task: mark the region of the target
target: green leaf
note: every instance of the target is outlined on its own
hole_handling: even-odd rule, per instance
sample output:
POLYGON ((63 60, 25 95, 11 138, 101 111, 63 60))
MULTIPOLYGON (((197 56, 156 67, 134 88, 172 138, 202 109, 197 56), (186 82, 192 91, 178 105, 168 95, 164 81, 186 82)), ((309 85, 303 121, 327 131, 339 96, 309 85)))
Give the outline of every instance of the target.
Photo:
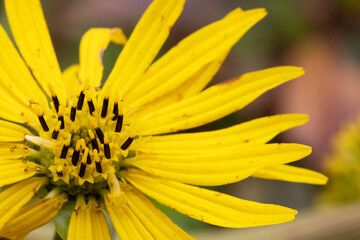
POLYGON ((54 219, 55 223, 56 230, 59 236, 64 240, 66 240, 68 232, 70 220, 73 210, 76 204, 76 201, 74 200, 69 199, 69 201, 62 206, 62 208, 58 214, 54 219))

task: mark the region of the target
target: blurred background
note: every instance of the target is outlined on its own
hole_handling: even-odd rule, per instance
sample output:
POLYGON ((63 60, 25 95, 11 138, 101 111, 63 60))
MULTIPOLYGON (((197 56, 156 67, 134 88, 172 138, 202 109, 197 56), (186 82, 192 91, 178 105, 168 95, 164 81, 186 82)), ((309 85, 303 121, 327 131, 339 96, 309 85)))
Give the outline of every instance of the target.
MULTIPOLYGON (((203 26, 221 18, 230 11, 238 7, 245 9, 258 8, 267 8, 268 16, 249 31, 233 49, 219 72, 215 77, 212 84, 229 79, 247 72, 282 65, 302 66, 306 72, 305 76, 285 84, 265 94, 242 110, 225 118, 201 128, 200 130, 218 129, 266 115, 286 113, 302 113, 309 114, 310 120, 307 124, 289 131, 277 137, 276 142, 295 142, 313 146, 312 156, 294 164, 327 174, 330 178, 328 186, 315 186, 303 184, 264 180, 251 178, 217 189, 238 197, 259 202, 279 204, 300 210, 296 222, 274 226, 235 230, 217 228, 191 219, 164 208, 174 221, 196 237, 205 239, 360 239, 360 206, 356 203, 360 198, 360 123, 357 116, 360 111, 360 0, 315 0, 311 1, 293 0, 188 0, 181 16, 173 28, 171 34, 160 55, 173 46, 180 40, 203 26)), ((143 12, 150 3, 150 0, 54 0, 42 2, 45 14, 54 45, 62 70, 73 64, 78 63, 78 47, 82 35, 91 27, 121 27, 128 37, 143 12)), ((122 47, 111 44, 104 56, 105 76, 109 73, 122 47)), ((33 239, 47 239, 41 230, 33 235, 33 239)), ((1 22, 6 21, 2 5, 1 22)))

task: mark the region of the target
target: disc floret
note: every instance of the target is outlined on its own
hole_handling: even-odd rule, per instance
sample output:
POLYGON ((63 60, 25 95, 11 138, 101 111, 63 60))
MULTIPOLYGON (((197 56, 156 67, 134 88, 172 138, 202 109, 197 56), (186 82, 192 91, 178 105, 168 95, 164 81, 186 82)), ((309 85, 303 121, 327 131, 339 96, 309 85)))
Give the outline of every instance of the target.
POLYGON ((45 157, 47 172, 52 184, 60 187, 70 194, 88 192, 93 193, 106 185, 106 181, 109 174, 114 174, 116 169, 121 169, 119 158, 123 156, 135 138, 131 137, 124 138, 125 134, 122 132, 128 127, 123 125, 123 117, 119 108, 118 101, 111 99, 108 95, 103 96, 101 92, 92 92, 88 90, 82 90, 77 97, 73 97, 65 104, 61 104, 56 94, 52 90, 52 104, 53 108, 48 111, 42 110, 38 104, 32 102, 32 107, 37 115, 41 126, 38 130, 39 137, 31 136, 26 136, 26 140, 40 146, 42 151, 42 156, 46 153, 54 153, 45 157))

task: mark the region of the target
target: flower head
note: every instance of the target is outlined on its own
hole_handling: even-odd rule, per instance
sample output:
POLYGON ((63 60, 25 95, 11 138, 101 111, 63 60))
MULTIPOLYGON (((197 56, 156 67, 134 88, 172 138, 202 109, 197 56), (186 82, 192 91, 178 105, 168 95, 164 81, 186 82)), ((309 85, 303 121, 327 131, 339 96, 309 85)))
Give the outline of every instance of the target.
POLYGON ((333 181, 329 182, 329 184, 324 190, 321 196, 321 202, 328 204, 344 204, 359 201, 360 197, 360 188, 359 184, 360 168, 360 116, 358 115, 355 120, 347 123, 341 128, 339 132, 334 135, 333 148, 330 154, 326 158, 325 169, 333 181))
POLYGON ((120 29, 98 28, 90 29, 81 40, 79 65, 74 65, 61 73, 43 15, 39 0, 5 0, 5 7, 13 36, 21 55, 16 50, 4 29, 0 27, 0 71, 1 75, 0 96, 0 187, 5 187, 0 194, 0 237, 21 238, 58 215, 57 228, 60 236, 70 239, 111 239, 103 211, 107 211, 121 239, 192 239, 152 204, 148 197, 191 217, 212 224, 225 227, 249 227, 293 221, 296 211, 285 207, 251 202, 199 187, 221 185, 239 181, 250 176, 291 181, 324 184, 327 178, 312 171, 285 165, 311 154, 311 148, 300 144, 267 144, 269 140, 281 132, 307 122, 307 116, 299 114, 280 115, 262 118, 221 130, 196 133, 168 134, 203 125, 223 117, 242 108, 266 91, 303 74, 302 68, 285 66, 249 73, 203 90, 217 71, 231 48, 247 30, 266 15, 265 9, 242 10, 237 8, 222 19, 203 28, 187 37, 158 60, 153 62, 183 7, 185 0, 155 0, 145 12, 128 40, 120 29), (125 45, 106 83, 101 85, 103 67, 102 55, 110 42, 125 45), (65 218, 65 228, 59 218, 65 218), (28 203, 33 198, 38 200, 28 203))

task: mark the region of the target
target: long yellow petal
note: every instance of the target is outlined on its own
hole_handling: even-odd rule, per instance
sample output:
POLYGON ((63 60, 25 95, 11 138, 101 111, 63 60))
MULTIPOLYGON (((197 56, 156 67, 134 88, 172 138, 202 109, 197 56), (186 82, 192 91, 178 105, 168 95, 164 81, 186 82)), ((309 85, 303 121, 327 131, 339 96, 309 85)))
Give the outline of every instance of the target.
POLYGON ((23 60, 20 56, 7 34, 0 24, 0 70, 1 80, 0 78, 1 86, 1 96, 6 95, 7 98, 11 99, 12 105, 14 101, 21 103, 26 110, 28 108, 30 99, 31 100, 38 103, 45 109, 48 105, 47 99, 44 94, 38 86, 36 82, 33 78, 28 68, 25 64, 23 60))
POLYGON ((209 63, 204 66, 196 73, 192 76, 187 79, 182 85, 175 89, 158 98, 153 101, 148 103, 135 112, 137 116, 143 116, 152 113, 155 109, 159 110, 160 109, 168 106, 183 99, 189 98, 194 95, 203 90, 212 79, 213 77, 219 69, 228 54, 228 52, 220 57, 212 62, 209 63))
POLYGON ((59 97, 61 102, 64 102, 66 98, 66 92, 64 84, 61 77, 61 73, 45 20, 39 0, 19 0, 15 1, 11 0, 5 0, 5 7, 10 27, 16 43, 22 55, 33 74, 46 92, 50 95, 49 84, 54 89, 59 97))
POLYGON ((124 97, 125 105, 130 107, 130 111, 152 101, 179 86, 201 69, 205 65, 219 58, 234 45, 247 30, 266 15, 265 9, 256 9, 247 11, 235 10, 226 17, 199 30, 183 40, 164 55, 164 56, 154 63, 144 75, 139 84, 133 87, 131 91, 124 97))
POLYGON ((110 90, 113 89, 121 89, 121 94, 127 92, 137 81, 140 75, 142 75, 151 63, 159 51, 169 34, 170 30, 182 11, 185 0, 155 0, 148 8, 137 24, 129 39, 118 58, 112 71, 104 87, 110 90))
POLYGON ((140 192, 136 189, 130 185, 122 185, 121 188, 127 201, 128 206, 130 207, 137 217, 142 223, 151 233, 154 237, 154 239, 164 239, 162 240, 171 239, 194 239, 175 224, 161 211, 151 203, 151 201, 140 192))
POLYGON ((154 239, 150 232, 146 228, 140 221, 136 216, 134 212, 129 208, 124 201, 124 196, 117 196, 113 197, 113 196, 109 194, 104 197, 106 207, 112 222, 118 235, 120 239, 124 240, 139 239, 139 240, 144 239, 142 240, 154 239))
POLYGON ((35 128, 39 122, 38 123, 37 117, 34 113, 28 106, 26 108, 21 102, 20 104, 17 100, 16 102, 13 97, 5 92, 2 93, 4 94, 0 94, 0 117, 1 119, 5 119, 11 121, 29 125, 35 128))
POLYGON ((133 170, 126 173, 126 179, 142 192, 163 204, 177 210, 179 212, 201 221, 220 226, 238 228, 266 225, 292 221, 297 213, 296 211, 288 208, 269 204, 263 204, 239 199, 228 195, 213 191, 158 178, 141 172, 137 170, 133 170))
POLYGON ((81 90, 80 85, 81 87, 81 83, 79 79, 79 65, 77 64, 75 64, 70 66, 63 71, 62 76, 67 92, 67 94, 69 97, 78 96, 81 90))
POLYGON ((45 198, 31 203, 21 208, 11 219, 0 232, 1 236, 11 239, 20 239, 21 236, 25 236, 34 230, 44 225, 53 219, 58 213, 66 199, 62 195, 52 198, 45 198))
POLYGON ((278 134, 289 129, 303 124, 308 121, 308 116, 301 114, 283 114, 259 118, 227 128, 214 131, 190 133, 166 135, 162 136, 154 136, 150 138, 145 138, 137 139, 135 145, 131 146, 138 151, 147 153, 158 154, 176 155, 180 153, 184 153, 188 150, 208 150, 241 145, 242 144, 253 144, 266 143, 278 134))
POLYGON ((47 101, 45 96, 39 88, 30 73, 29 70, 21 58, 2 26, 0 24, 0 60, 2 63, 0 67, 0 112, 0 117, 12 121, 23 123, 27 120, 29 125, 34 126, 36 123, 36 117, 29 107, 29 102, 35 102, 41 105, 45 110, 47 107, 47 101))
POLYGON ((80 45, 79 66, 80 64, 79 73, 79 80, 83 87, 84 88, 91 87, 96 88, 100 87, 103 71, 102 57, 104 52, 108 46, 111 41, 117 44, 125 45, 127 39, 123 32, 120 28, 92 28, 85 33, 81 40, 80 45))
POLYGON ((33 176, 34 175, 41 170, 41 167, 34 163, 26 160, 0 160, 0 187, 2 187, 6 185, 18 182, 33 176))
POLYGON ((251 145, 241 145, 230 148, 202 151, 198 152, 196 151, 184 153, 177 155, 140 155, 134 158, 125 160, 124 164, 130 164, 147 172, 160 177, 189 184, 211 186, 228 184, 239 181, 250 176, 256 171, 261 168, 269 166, 287 163, 301 159, 311 153, 311 148, 300 144, 264 144, 258 145, 253 144, 251 145))
POLYGON ((29 130, 17 124, 1 120, 0 121, 0 142, 17 142, 24 141, 25 138, 24 138, 26 134, 30 134, 29 130))
POLYGON ((91 209, 90 213, 91 219, 91 226, 93 233, 93 239, 96 240, 98 239, 111 240, 111 236, 109 230, 107 221, 105 216, 102 210, 103 210, 104 205, 99 205, 94 198, 90 198, 88 205, 89 205, 91 209))
POLYGON ((35 195, 41 186, 44 182, 44 178, 31 178, 11 186, 0 193, 0 231, 4 226, 20 209, 23 206, 35 195))
POLYGON ((23 158, 32 152, 30 150, 26 145, 17 143, 0 142, 0 161, 3 160, 16 159, 23 158))
POLYGON ((327 177, 320 173, 310 170, 293 166, 285 165, 280 165, 276 166, 270 166, 265 168, 259 169, 251 176, 255 177, 269 179, 279 180, 286 181, 313 184, 323 185, 327 183, 328 179, 327 177))
POLYGON ((285 82, 300 76, 304 73, 302 68, 290 67, 277 67, 268 69, 245 74, 231 81, 216 85, 192 97, 179 102, 141 118, 137 118, 133 119, 134 123, 141 131, 142 135, 149 135, 179 131, 200 126, 223 117, 242 108, 254 100, 263 93, 285 82))
POLYGON ((72 213, 69 225, 67 239, 72 240, 79 239, 92 239, 92 236, 91 231, 92 233, 91 224, 91 219, 89 219, 89 210, 87 205, 86 207, 85 199, 82 195, 78 196, 78 197, 76 205, 72 213))
POLYGON ((90 199, 88 204, 86 204, 84 196, 80 195, 77 200, 77 203, 72 214, 70 221, 67 239, 70 240, 95 240, 99 239, 110 240, 111 238, 109 231, 107 222, 101 207, 97 203, 95 199, 91 198, 90 199))

